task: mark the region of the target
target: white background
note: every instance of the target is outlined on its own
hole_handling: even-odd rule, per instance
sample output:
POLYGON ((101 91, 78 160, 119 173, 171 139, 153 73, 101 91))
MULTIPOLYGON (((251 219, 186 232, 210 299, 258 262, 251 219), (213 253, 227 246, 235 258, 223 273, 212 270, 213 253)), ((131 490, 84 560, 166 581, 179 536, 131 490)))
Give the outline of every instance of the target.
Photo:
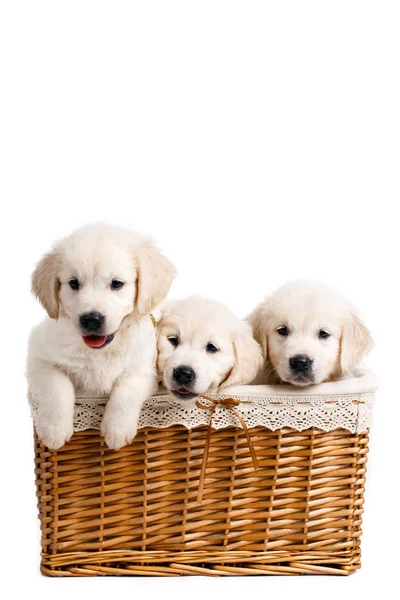
POLYGON ((2 2, 0 14, 1 98, 1 327, 2 378, 0 534, 2 584, 31 597, 68 598, 94 594, 98 599, 139 594, 143 597, 216 594, 238 597, 337 597, 368 596, 384 575, 387 585, 393 577, 398 535, 398 435, 399 309, 398 305, 400 92, 399 87, 399 3, 382 1, 285 2, 218 1, 70 2, 2 2), (240 316, 245 316, 264 295, 290 278, 311 277, 332 284, 356 304, 374 336, 377 345, 369 360, 383 382, 375 407, 365 509, 362 570, 349 578, 330 577, 211 579, 86 579, 50 580, 39 575, 39 532, 35 504, 31 421, 25 397, 24 365, 28 332, 44 313, 30 295, 29 278, 35 262, 53 241, 80 225, 104 220, 154 235, 180 272, 171 291, 172 297, 197 292, 225 301, 240 316))

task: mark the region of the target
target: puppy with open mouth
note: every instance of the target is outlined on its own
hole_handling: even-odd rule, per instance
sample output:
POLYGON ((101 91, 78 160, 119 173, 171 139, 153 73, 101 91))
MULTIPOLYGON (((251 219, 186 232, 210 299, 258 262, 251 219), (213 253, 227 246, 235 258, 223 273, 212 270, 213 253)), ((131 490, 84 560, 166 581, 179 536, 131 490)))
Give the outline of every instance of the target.
POLYGON ((179 399, 188 400, 203 394, 234 385, 246 384, 254 378, 262 364, 262 354, 260 346, 254 339, 249 324, 240 320, 223 305, 215 301, 198 297, 191 297, 186 299, 167 302, 162 308, 162 315, 158 324, 157 357, 157 369, 160 381, 172 395, 179 399))
POLYGON ((327 286, 320 283, 307 281, 296 281, 284 285, 260 303, 248 318, 252 326, 255 339, 261 344, 264 354, 264 364, 256 383, 278 384, 287 383, 298 386, 305 386, 337 379, 349 373, 368 353, 373 345, 370 333, 360 320, 351 304, 337 292, 327 286))
POLYGON ((155 330, 149 314, 166 296, 174 275, 174 268, 149 239, 125 230, 97 224, 80 230, 59 242, 39 263, 32 276, 32 290, 48 313, 48 317, 32 331, 29 344, 27 374, 30 392, 38 401, 38 412, 35 423, 38 436, 45 445, 52 449, 60 448, 72 436, 75 395, 109 396, 100 431, 109 447, 116 449, 128 444, 136 434, 140 410, 143 403, 156 389, 157 382, 154 364, 156 345, 155 330))

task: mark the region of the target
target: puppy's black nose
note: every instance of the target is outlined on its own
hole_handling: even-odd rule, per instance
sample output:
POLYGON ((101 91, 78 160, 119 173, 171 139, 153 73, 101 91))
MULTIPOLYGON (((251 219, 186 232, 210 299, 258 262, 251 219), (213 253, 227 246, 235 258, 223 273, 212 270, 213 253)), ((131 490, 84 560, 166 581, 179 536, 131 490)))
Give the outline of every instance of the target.
POLYGON ((312 360, 308 356, 304 355, 297 355, 289 359, 291 370, 295 373, 305 373, 309 371, 312 364, 312 360))
POLYGON ((105 318, 104 316, 97 312, 89 312, 81 315, 80 320, 81 325, 85 330, 93 332, 98 332, 102 328, 104 324, 105 318))
POLYGON ((173 378, 178 384, 185 385, 192 382, 195 378, 195 372, 191 367, 182 365, 178 367, 173 370, 173 378))

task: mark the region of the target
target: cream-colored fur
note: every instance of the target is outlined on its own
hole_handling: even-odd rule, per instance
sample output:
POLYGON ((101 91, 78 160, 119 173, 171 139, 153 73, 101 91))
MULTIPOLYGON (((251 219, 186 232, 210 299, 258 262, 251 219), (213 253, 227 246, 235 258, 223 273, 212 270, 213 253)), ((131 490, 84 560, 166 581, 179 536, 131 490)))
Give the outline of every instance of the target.
POLYGON ((284 285, 258 305, 248 318, 252 326, 255 339, 261 344, 264 354, 264 366, 256 382, 273 384, 285 382, 297 385, 307 385, 335 379, 346 374, 363 359, 373 346, 371 335, 359 319, 350 303, 334 290, 320 283, 304 281, 297 281, 284 285), (298 381, 290 366, 290 359, 297 355, 306 355, 312 360, 311 381, 298 381), (278 331, 283 326, 288 328, 288 336, 281 336, 278 331), (327 339, 321 339, 318 334, 322 329, 330 334, 327 339))
POLYGON ((176 395, 180 387, 174 380, 173 373, 176 368, 183 365, 192 368, 195 373, 195 379, 188 387, 192 397, 224 387, 248 383, 254 378, 262 364, 262 354, 261 349, 254 339, 249 324, 239 319, 223 305, 215 301, 198 297, 191 297, 186 299, 167 302, 162 308, 162 316, 158 326, 158 351, 157 366, 160 379, 167 389, 176 395), (219 349, 214 353, 207 352, 207 346, 210 342, 219 349), (178 341, 177 347, 173 346, 170 341, 175 336, 178 341))
POLYGON ((73 432, 73 417, 75 394, 110 395, 102 424, 101 431, 108 446, 117 449, 130 442, 136 434, 140 409, 144 401, 156 389, 156 374, 153 366, 156 346, 155 331, 148 313, 158 304, 164 300, 173 278, 174 268, 149 240, 131 232, 109 226, 95 225, 79 230, 61 241, 40 261, 32 277, 32 289, 50 316, 32 330, 29 344, 27 374, 30 391, 37 398, 39 405, 36 427, 39 437, 49 448, 57 449, 70 439, 73 432), (81 313, 96 311, 105 316, 105 335, 114 334, 114 339, 103 348, 90 348, 83 342, 79 319, 81 313), (113 278, 125 283, 121 290, 110 289, 113 278), (80 287, 77 292, 70 288, 69 282, 73 277, 79 280, 80 287))

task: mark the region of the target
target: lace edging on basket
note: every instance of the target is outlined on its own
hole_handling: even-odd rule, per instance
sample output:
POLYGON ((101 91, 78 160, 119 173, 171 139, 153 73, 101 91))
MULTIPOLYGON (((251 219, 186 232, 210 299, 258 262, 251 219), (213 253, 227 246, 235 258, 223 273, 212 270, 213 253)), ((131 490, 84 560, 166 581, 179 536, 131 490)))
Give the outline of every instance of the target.
MULTIPOLYGON (((238 405, 237 409, 249 428, 263 426, 273 431, 286 427, 301 431, 313 427, 327 431, 342 428, 354 433, 362 433, 370 427, 373 393, 363 393, 354 395, 312 396, 271 396, 265 397, 246 395, 233 395, 235 399, 247 401, 238 405)), ((174 425, 182 425, 189 429, 210 424, 210 412, 197 408, 195 400, 182 401, 167 395, 158 395, 150 398, 144 404, 140 415, 139 428, 151 427, 156 428, 164 428, 174 425)), ((89 429, 100 429, 107 398, 77 398, 75 404, 74 431, 81 431, 89 429)), ((218 429, 233 426, 241 427, 239 420, 233 413, 222 406, 217 406, 213 416, 212 427, 218 429)), ((38 400, 29 394, 29 400, 34 420, 38 410, 38 400)), ((221 394, 208 394, 213 398, 220 400, 228 397, 221 394)))

